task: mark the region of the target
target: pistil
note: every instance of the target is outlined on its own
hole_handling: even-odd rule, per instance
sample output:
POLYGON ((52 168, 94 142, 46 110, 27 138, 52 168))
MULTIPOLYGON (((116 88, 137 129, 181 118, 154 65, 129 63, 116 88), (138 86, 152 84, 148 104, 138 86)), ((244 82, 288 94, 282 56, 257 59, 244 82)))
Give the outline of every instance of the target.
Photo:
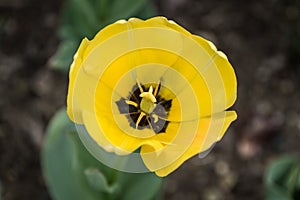
POLYGON ((157 101, 154 95, 153 94, 153 88, 151 85, 148 91, 149 92, 143 92, 138 96, 142 97, 142 99, 140 105, 140 109, 144 112, 148 114, 150 114, 154 109, 156 104, 155 104, 157 101))

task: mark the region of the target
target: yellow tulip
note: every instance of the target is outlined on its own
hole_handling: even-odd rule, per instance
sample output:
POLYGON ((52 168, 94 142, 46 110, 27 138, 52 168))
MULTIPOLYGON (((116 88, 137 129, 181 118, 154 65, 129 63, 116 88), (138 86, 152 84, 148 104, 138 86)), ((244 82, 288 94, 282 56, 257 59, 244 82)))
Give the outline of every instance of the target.
POLYGON ((235 111, 226 111, 236 101, 237 85, 235 73, 225 54, 217 50, 213 43, 201 37, 192 34, 174 22, 163 17, 155 17, 144 21, 136 18, 118 21, 104 28, 90 41, 85 38, 81 43, 70 69, 67 103, 67 111, 71 120, 77 124, 84 125, 90 138, 96 143, 98 147, 120 156, 125 156, 138 152, 144 164, 149 171, 154 172, 159 176, 165 176, 177 169, 182 163, 193 156, 206 151, 222 138, 229 125, 237 118, 235 111))

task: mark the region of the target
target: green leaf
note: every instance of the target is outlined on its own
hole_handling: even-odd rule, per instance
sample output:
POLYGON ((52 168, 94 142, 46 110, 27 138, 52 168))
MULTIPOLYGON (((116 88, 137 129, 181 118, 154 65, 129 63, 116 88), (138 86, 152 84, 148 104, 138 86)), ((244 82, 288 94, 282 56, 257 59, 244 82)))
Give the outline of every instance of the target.
POLYGON ((95 5, 94 8, 99 12, 96 12, 98 20, 99 19, 105 20, 108 16, 108 14, 110 10, 110 6, 113 1, 114 0, 96 0, 94 4, 95 5))
POLYGON ((106 199, 115 200, 122 199, 126 200, 132 199, 147 200, 160 198, 161 194, 162 179, 152 173, 142 174, 134 174, 119 172, 104 165, 94 158, 86 149, 81 142, 74 125, 68 118, 64 109, 57 113, 51 121, 48 127, 42 154, 42 167, 44 176, 51 195, 54 200, 79 200, 86 199, 91 200, 106 199))
POLYGON ((122 195, 122 200, 133 200, 131 199, 147 200, 156 199, 161 197, 162 179, 157 177, 156 175, 152 173, 138 174, 133 174, 123 173, 124 174, 119 178, 127 184, 121 184, 124 185, 123 191, 127 191, 122 195))
POLYGON ((73 34, 80 36, 80 37, 85 36, 89 37, 89 36, 93 35, 95 31, 99 24, 99 19, 97 19, 97 12, 93 7, 93 3, 89 0, 69 0, 68 4, 67 5, 63 14, 63 19, 64 25, 62 26, 71 26, 73 29, 73 34))
POLYGON ((73 56, 75 53, 77 46, 78 48, 79 43, 73 40, 66 40, 60 44, 58 50, 50 60, 50 65, 52 68, 67 72, 72 62, 73 56))
POLYGON ((104 197, 101 193, 96 191, 88 186, 87 182, 83 181, 84 179, 84 174, 80 167, 78 167, 78 160, 76 160, 76 147, 73 139, 71 138, 77 137, 74 127, 73 123, 69 121, 68 117, 66 115, 64 109, 58 113, 50 123, 46 136, 46 140, 42 154, 42 164, 44 176, 49 189, 53 199, 58 200, 67 200, 98 199, 104 197))
MULTIPOLYGON (((286 182, 288 193, 292 195, 293 195, 293 194, 297 189, 297 182, 300 177, 300 162, 298 163, 293 165, 293 166, 290 171, 289 176, 288 174, 286 182)), ((298 189, 300 189, 299 187, 298 189)))
POLYGON ((62 12, 62 24, 59 30, 59 35, 62 42, 57 51, 50 61, 51 66, 59 70, 67 72, 72 61, 72 58, 81 40, 85 37, 91 39, 101 29, 107 25, 121 19, 127 19, 131 17, 148 18, 156 13, 155 12, 153 6, 148 0, 78 0, 68 0, 62 12))
POLYGON ((266 199, 278 199, 291 200, 295 200, 300 198, 300 186, 299 182, 300 178, 300 158, 293 156, 285 156, 274 162, 268 169, 265 177, 266 193, 266 199))
POLYGON ((120 1, 114 1, 114 2, 111 8, 110 14, 110 18, 114 20, 131 17, 138 13, 141 10, 146 6, 147 0, 124 0, 120 1))
MULTIPOLYGON (((93 31, 94 31, 97 26, 98 26, 99 22, 97 18, 97 13, 94 8, 93 6, 94 4, 87 0, 73 0, 73 3, 71 4, 75 5, 74 9, 76 10, 78 14, 76 17, 76 20, 80 19, 84 19, 83 24, 83 25, 85 24, 89 25, 90 30, 93 31), (77 7, 77 10, 76 9, 77 7)), ((87 30, 83 30, 83 32, 85 32, 89 30, 88 28, 87 30)), ((84 26, 81 26, 81 28, 84 28, 84 26)))
POLYGON ((84 171, 84 172, 89 184, 90 184, 91 187, 99 191, 108 193, 112 193, 116 191, 117 185, 109 185, 107 180, 105 176, 98 170, 100 169, 94 168, 89 168, 84 171))
POLYGON ((147 19, 156 15, 156 11, 153 5, 149 3, 142 9, 141 9, 137 15, 138 16, 143 19, 147 19))
POLYGON ((266 191, 266 196, 265 200, 293 200, 289 197, 288 197, 282 189, 282 188, 279 187, 275 185, 271 187, 268 187, 266 191))

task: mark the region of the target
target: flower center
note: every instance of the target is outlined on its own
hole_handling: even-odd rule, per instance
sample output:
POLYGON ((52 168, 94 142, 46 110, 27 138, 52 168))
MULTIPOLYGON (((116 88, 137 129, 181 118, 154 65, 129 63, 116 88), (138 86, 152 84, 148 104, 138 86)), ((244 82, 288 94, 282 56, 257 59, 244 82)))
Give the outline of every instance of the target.
POLYGON ((133 88, 128 98, 122 98, 118 101, 116 103, 118 107, 120 114, 125 114, 128 120, 130 126, 136 129, 140 130, 146 128, 152 129, 156 133, 160 133, 165 132, 167 127, 169 123, 167 120, 168 112, 170 111, 172 100, 166 100, 159 95, 159 91, 161 87, 161 83, 146 86, 141 84, 138 80, 136 84, 133 88))
POLYGON ((154 109, 156 105, 155 104, 157 101, 154 95, 153 94, 153 88, 151 85, 148 92, 143 92, 138 96, 142 97, 142 99, 140 105, 140 109, 144 112, 148 114, 150 114, 154 109))

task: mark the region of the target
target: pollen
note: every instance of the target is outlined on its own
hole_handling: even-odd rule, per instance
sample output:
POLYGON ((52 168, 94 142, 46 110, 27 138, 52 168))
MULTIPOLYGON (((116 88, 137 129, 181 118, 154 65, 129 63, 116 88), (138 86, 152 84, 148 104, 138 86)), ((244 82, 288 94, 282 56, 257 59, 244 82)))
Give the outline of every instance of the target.
POLYGON ((152 103, 155 103, 156 101, 156 99, 154 95, 153 94, 153 88, 151 85, 148 92, 143 92, 138 96, 149 99, 152 103))
POLYGON ((143 98, 142 99, 140 105, 141 110, 148 114, 152 112, 154 109, 156 105, 155 104, 157 100, 156 99, 154 95, 153 94, 153 89, 151 85, 149 89, 148 92, 144 92, 139 95, 139 96, 143 98))
POLYGON ((136 80, 136 84, 134 85, 127 98, 122 98, 118 101, 116 101, 120 114, 124 114, 127 118, 130 126, 138 130, 142 130, 146 128, 153 130, 156 134, 165 132, 169 123, 167 119, 168 113, 170 110, 172 103, 171 99, 167 100, 160 95, 159 92, 162 87, 160 81, 157 82, 157 84, 141 84, 137 78, 136 80))

